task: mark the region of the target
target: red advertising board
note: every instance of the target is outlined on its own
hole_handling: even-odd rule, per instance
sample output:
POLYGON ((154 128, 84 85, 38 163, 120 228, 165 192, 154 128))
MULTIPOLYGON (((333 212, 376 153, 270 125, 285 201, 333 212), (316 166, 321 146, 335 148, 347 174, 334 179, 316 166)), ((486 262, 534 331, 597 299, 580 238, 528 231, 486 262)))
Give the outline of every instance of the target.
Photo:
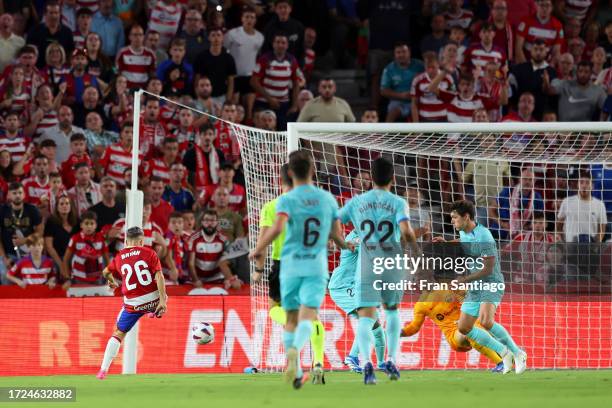
MULTIPOLYGON (((251 299, 247 296, 175 296, 170 299, 168 314, 161 319, 142 319, 139 330, 138 373, 153 373, 241 372, 247 366, 282 366, 284 362, 281 341, 281 327, 271 322, 264 310, 255 316, 251 315, 251 299), (215 342, 205 346, 196 345, 190 337, 190 327, 197 321, 207 321, 214 325, 216 332, 215 342), (273 335, 254 335, 253 327, 262 333, 273 331, 273 335)), ((121 297, 84 297, 80 298, 14 299, 0 299, 0 307, 4 314, 0 324, 0 375, 94 374, 99 367, 107 340, 114 328, 114 323, 121 307, 121 297)), ((517 341, 529 354, 529 366, 536 368, 589 368, 612 367, 612 331, 610 319, 612 309, 610 303, 601 302, 563 303, 524 302, 503 304, 498 315, 517 341)), ((456 353, 450 349, 435 326, 428 321, 418 335, 402 340, 399 362, 403 369, 487 368, 492 365, 476 352, 456 353)), ((351 346, 355 322, 347 318, 327 300, 320 314, 326 326, 326 366, 333 369, 342 369, 342 360, 351 346)), ((401 310, 402 321, 409 321, 413 312, 409 305, 405 305, 401 310)), ((122 359, 120 354, 113 364, 111 373, 120 373, 122 359)))

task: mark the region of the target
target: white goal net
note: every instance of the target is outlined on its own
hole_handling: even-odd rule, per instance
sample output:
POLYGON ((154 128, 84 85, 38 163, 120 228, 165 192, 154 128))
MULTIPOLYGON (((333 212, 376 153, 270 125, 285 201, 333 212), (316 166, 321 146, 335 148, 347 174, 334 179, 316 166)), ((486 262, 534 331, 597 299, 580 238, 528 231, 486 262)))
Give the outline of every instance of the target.
MULTIPOLYGON (((530 366, 536 368, 612 368, 612 314, 610 281, 612 277, 612 245, 610 241, 612 165, 612 125, 607 123, 468 123, 454 124, 290 124, 288 132, 267 132, 241 126, 232 126, 239 141, 246 179, 249 217, 249 238, 252 246, 258 237, 258 212, 265 203, 280 194, 279 170, 289 151, 302 148, 310 151, 317 167, 316 183, 336 195, 341 204, 370 187, 369 166, 372 159, 382 156, 394 162, 396 176, 394 192, 405 197, 409 204, 412 227, 416 230, 420 241, 427 242, 433 236, 457 237, 449 219, 449 206, 454 200, 466 199, 475 203, 477 221, 489 227, 498 242, 507 291, 496 318, 507 327, 519 345, 528 352, 530 366)), ((427 321, 416 336, 403 338, 399 361, 402 369, 489 368, 491 363, 474 351, 462 353, 452 351, 434 322, 427 321)), ((257 365, 264 370, 277 370, 283 366, 282 328, 268 319, 268 288, 265 280, 251 288, 254 344, 257 365)), ((327 297, 321 311, 321 317, 326 327, 326 366, 339 370, 351 344, 355 323, 336 308, 327 297)), ((405 324, 412 319, 412 303, 406 302, 401 307, 401 318, 405 324)), ((336 254, 330 254, 330 271, 336 263, 336 254)))

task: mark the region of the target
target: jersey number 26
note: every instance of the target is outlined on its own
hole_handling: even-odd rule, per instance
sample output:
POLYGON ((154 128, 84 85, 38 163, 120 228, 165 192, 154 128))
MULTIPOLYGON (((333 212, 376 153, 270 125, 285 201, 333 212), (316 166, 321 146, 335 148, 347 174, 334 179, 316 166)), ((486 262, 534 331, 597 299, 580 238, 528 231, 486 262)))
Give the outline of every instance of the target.
POLYGON ((142 286, 146 286, 150 284, 153 279, 151 274, 148 268, 149 268, 148 264, 144 261, 140 260, 134 264, 134 268, 129 264, 122 264, 121 269, 122 274, 125 278, 126 286, 127 290, 132 290, 137 287, 137 283, 130 283, 131 278, 134 272, 138 281, 142 286))

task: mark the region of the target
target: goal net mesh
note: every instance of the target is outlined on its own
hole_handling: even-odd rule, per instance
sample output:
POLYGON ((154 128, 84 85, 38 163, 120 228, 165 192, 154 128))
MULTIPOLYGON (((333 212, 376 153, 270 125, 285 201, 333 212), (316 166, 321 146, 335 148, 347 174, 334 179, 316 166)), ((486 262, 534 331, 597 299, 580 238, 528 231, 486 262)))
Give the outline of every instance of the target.
MULTIPOLYGON (((507 291, 496 317, 529 355, 529 366, 535 368, 612 368, 611 244, 599 242, 611 236, 603 230, 610 215, 610 176, 612 157, 612 127, 607 132, 536 132, 526 127, 522 132, 468 132, 464 133, 412 132, 409 124, 401 131, 377 131, 385 127, 363 124, 360 131, 298 131, 296 148, 309 150, 316 164, 316 184, 337 196, 340 206, 353 196, 370 188, 370 161, 380 156, 391 160, 396 168, 393 192, 405 198, 409 204, 412 226, 423 243, 433 236, 459 237, 450 222, 449 207, 454 200, 467 199, 476 204, 478 222, 489 227, 497 241, 507 291), (604 201, 608 197, 607 216, 604 201)), ((232 126, 240 144, 246 180, 250 242, 253 247, 259 233, 259 211, 265 203, 280 195, 279 168, 287 159, 288 133, 262 131, 241 126, 232 126)), ((453 352, 434 322, 428 320, 417 335, 402 339, 399 363, 402 368, 423 369, 449 368, 458 369, 492 367, 491 363, 475 351, 461 353, 453 352)), ((251 286, 254 336, 262 336, 253 342, 260 369, 274 371, 283 368, 282 328, 268 319, 268 285, 267 273, 262 282, 251 286)), ((346 316, 326 297, 320 316, 326 327, 326 365, 334 370, 343 368, 342 361, 350 349, 356 322, 346 316)), ((404 324, 412 319, 412 303, 402 304, 400 315, 404 324)), ((330 272, 337 264, 338 253, 330 253, 330 272)))

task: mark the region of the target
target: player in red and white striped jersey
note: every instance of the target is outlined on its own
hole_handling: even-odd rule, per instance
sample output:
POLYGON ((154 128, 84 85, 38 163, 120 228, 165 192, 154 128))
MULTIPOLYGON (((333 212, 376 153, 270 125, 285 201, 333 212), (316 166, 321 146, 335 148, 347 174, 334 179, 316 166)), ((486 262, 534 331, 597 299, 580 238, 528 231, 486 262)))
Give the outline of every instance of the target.
POLYGON ((189 267, 191 278, 195 287, 201 287, 203 278, 205 281, 224 280, 226 288, 240 288, 241 282, 236 276, 232 274, 228 261, 223 258, 227 244, 226 238, 222 234, 218 232, 218 216, 216 210, 210 209, 204 212, 201 222, 201 229, 192 236, 189 245, 189 267))
POLYGON ((135 25, 131 27, 129 35, 130 45, 121 49, 118 53, 116 59, 116 64, 119 74, 127 78, 128 88, 135 89, 145 87, 150 76, 154 75, 155 71, 156 59, 154 51, 149 49, 144 46, 144 32, 141 26, 135 25))
POLYGON ((158 149, 167 135, 163 125, 159 122, 160 104, 158 99, 151 97, 145 101, 145 108, 140 120, 140 143, 139 147, 140 151, 145 157, 146 160, 156 156, 159 152, 158 149))
POLYGON ((464 71, 471 72, 475 68, 480 68, 480 76, 484 74, 484 69, 487 63, 492 62, 496 63, 501 68, 506 62, 506 56, 503 50, 494 45, 493 41, 495 36, 495 29, 492 23, 486 22, 482 24, 479 35, 481 40, 479 43, 474 43, 468 48, 464 54, 464 71))
POLYGON ((100 281, 101 273, 104 265, 108 265, 109 261, 109 254, 104 235, 100 232, 96 232, 97 226, 97 216, 94 212, 86 211, 81 217, 80 227, 81 231, 71 237, 63 259, 62 271, 62 275, 68 279, 64 286, 65 288, 70 286, 71 279, 78 283, 84 283, 95 284, 100 281))
POLYGON ((8 271, 7 279, 21 287, 24 288, 28 285, 38 285, 47 284, 50 288, 54 288, 56 284, 56 268, 52 259, 42 255, 44 246, 43 238, 40 235, 34 234, 26 238, 26 245, 30 254, 22 258, 8 271))
POLYGON ((121 290, 124 297, 122 310, 117 322, 117 327, 107 344, 100 370, 97 375, 97 379, 104 379, 111 364, 118 352, 122 340, 142 316, 147 314, 151 317, 162 317, 167 309, 167 297, 165 287, 165 282, 160 261, 155 251, 143 246, 144 236, 142 229, 133 226, 127 232, 127 246, 117 254, 103 272, 103 276, 107 279, 109 286, 114 289, 118 287, 115 277, 120 278, 122 282, 121 290))
MULTIPOLYGON (((120 141, 107 147, 99 163, 100 168, 99 172, 110 177, 120 186, 125 186, 124 174, 127 169, 131 168, 132 146, 132 140, 133 126, 131 122, 124 122, 121 127, 120 141)), ((143 155, 139 153, 139 166, 143 159, 143 155)))
POLYGON ((157 0, 154 7, 151 11, 148 26, 148 31, 154 31, 159 33, 160 36, 158 48, 166 50, 167 49, 172 39, 176 34, 180 23, 183 11, 183 7, 175 0, 157 0))
POLYGON ((443 14, 446 20, 447 30, 450 30, 451 27, 459 26, 465 29, 468 29, 474 17, 473 11, 467 10, 460 7, 464 4, 464 0, 449 0, 448 3, 449 9, 443 14))
POLYGON ((527 17, 521 21, 516 30, 516 35, 515 54, 517 63, 522 63, 530 60, 530 52, 534 43, 537 39, 544 41, 551 51, 551 56, 554 63, 560 54, 564 39, 563 27, 560 21, 552 15, 553 6, 551 0, 540 0, 536 2, 536 14, 527 17))
POLYGON ((24 136, 19 117, 16 112, 11 112, 5 117, 4 124, 4 129, 0 133, 0 150, 6 150, 10 152, 12 161, 15 163, 21 161, 27 150, 31 142, 28 138, 24 136))
MULTIPOLYGON (((433 80, 439 73, 439 64, 434 55, 425 59, 425 71, 414 78, 411 89, 412 101, 412 116, 413 122, 442 122, 446 120, 447 115, 445 103, 437 97, 435 93, 429 90, 430 85, 433 80)), ((454 90, 454 82, 451 76, 446 74, 443 80, 440 81, 438 88, 442 90, 454 90)))
POLYGON ((33 162, 33 176, 26 179, 23 182, 25 193, 25 202, 34 205, 39 206, 41 202, 41 197, 50 191, 48 158, 42 155, 38 155, 33 162))

